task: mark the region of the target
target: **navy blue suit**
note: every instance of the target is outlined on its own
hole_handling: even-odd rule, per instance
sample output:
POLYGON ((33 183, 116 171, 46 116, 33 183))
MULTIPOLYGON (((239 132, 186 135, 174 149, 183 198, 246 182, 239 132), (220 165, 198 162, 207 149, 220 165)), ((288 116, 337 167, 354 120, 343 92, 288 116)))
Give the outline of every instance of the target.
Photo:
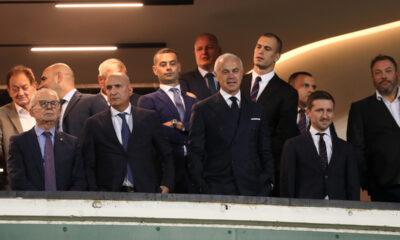
MULTIPOLYGON (((44 162, 35 130, 33 129, 11 138, 10 149, 10 156, 7 162, 8 166, 10 183, 13 190, 29 190, 27 191, 39 190, 44 191, 44 162)), ((54 152, 57 190, 63 191, 70 190, 79 191, 86 190, 87 186, 83 164, 77 138, 62 132, 56 131, 54 138, 54 152)))
POLYGON ((257 196, 269 196, 271 189, 271 183, 274 183, 274 161, 272 156, 270 139, 265 114, 262 107, 255 103, 243 97, 241 98, 239 120, 237 124, 233 119, 233 113, 221 94, 218 93, 194 105, 192 110, 191 127, 189 138, 188 164, 191 177, 201 193, 212 194, 242 195, 257 196))
POLYGON ((160 185, 167 186, 171 192, 174 186, 174 161, 171 148, 163 134, 160 122, 155 112, 137 107, 132 107, 133 128, 129 139, 127 152, 125 151, 118 139, 113 126, 110 109, 97 114, 89 118, 86 123, 84 130, 83 145, 83 154, 88 182, 89 186, 89 190, 100 191, 121 191, 123 181, 127 173, 127 162, 129 162, 133 177, 135 187, 137 192, 161 192, 160 185), (157 157, 158 152, 161 156, 161 163, 157 157))
MULTIPOLYGON (((186 162, 185 160, 183 146, 187 145, 188 133, 190 126, 189 124, 192 106, 197 102, 197 99, 190 97, 184 92, 181 92, 185 107, 185 116, 182 122, 185 127, 185 131, 183 131, 162 125, 163 129, 168 139, 170 144, 173 149, 175 160, 175 192, 188 192, 190 187, 186 169, 186 162)), ((179 120, 179 114, 176 107, 167 94, 161 89, 159 89, 155 92, 140 97, 138 104, 139 107, 156 111, 162 123, 170 121, 173 119, 179 120)))

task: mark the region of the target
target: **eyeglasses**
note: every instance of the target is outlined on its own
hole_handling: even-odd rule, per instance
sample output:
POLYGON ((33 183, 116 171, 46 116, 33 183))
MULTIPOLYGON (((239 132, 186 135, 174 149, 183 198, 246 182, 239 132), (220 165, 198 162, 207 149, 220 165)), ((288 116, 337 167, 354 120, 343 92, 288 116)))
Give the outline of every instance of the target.
POLYGON ((60 104, 60 102, 58 101, 52 100, 54 101, 39 100, 41 101, 38 101, 40 107, 43 108, 48 108, 49 104, 51 107, 52 108, 54 108, 59 106, 60 104))

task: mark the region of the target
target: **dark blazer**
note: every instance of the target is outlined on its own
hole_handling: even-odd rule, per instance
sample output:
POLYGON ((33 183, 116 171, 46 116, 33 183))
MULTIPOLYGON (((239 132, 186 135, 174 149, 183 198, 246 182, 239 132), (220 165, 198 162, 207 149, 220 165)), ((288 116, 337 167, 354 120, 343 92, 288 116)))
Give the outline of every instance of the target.
POLYGON ((83 128, 86 120, 91 116, 100 111, 99 107, 93 102, 94 95, 90 94, 83 94, 78 91, 76 91, 69 102, 63 116, 63 131, 79 138, 81 137, 83 128))
MULTIPOLYGON (((179 192, 185 192, 188 187, 187 185, 186 172, 186 162, 184 156, 183 146, 187 144, 188 136, 188 132, 190 128, 189 122, 190 120, 192 106, 198 101, 197 99, 187 96, 185 92, 181 92, 185 107, 185 116, 183 122, 186 131, 183 131, 162 125, 164 133, 173 149, 175 160, 175 177, 176 183, 175 190, 179 192)), ((154 110, 158 115, 162 123, 170 121, 173 119, 180 119, 177 109, 169 97, 162 89, 158 89, 157 91, 146 95, 143 95, 138 102, 138 106, 147 109, 154 110)))
POLYGON ((190 92, 196 95, 197 99, 202 100, 212 95, 206 83, 206 81, 200 73, 198 69, 194 71, 188 72, 181 75, 180 78, 180 83, 182 91, 190 92))
MULTIPOLYGON (((92 104, 94 110, 94 114, 100 112, 107 110, 109 107, 109 106, 106 100, 101 93, 97 93, 99 94, 94 95, 92 99, 93 103, 92 104)), ((138 101, 141 95, 135 93, 134 92, 130 98, 130 101, 132 106, 137 106, 138 101)))
POLYGON ((93 116, 87 120, 84 131, 83 144, 83 154, 89 187, 90 190, 99 191, 121 191, 123 181, 126 175, 127 160, 131 167, 136 191, 141 192, 160 192, 160 185, 166 185, 172 192, 174 185, 174 162, 171 148, 163 135, 160 123, 155 112, 135 107, 132 107, 133 129, 129 140, 127 153, 119 142, 112 123, 111 114, 109 109, 93 116), (157 152, 163 157, 160 164, 157 159, 157 152))
POLYGON ((363 189, 374 190, 370 188, 380 188, 386 186, 391 186, 400 184, 400 128, 383 102, 376 99, 376 94, 373 95, 352 104, 350 110, 348 121, 347 134, 348 141, 352 143, 355 148, 360 171, 361 185, 363 189))
POLYGON ((271 190, 271 185, 274 181, 273 158, 271 152, 269 133, 264 112, 260 106, 243 97, 241 101, 239 122, 235 123, 232 119, 232 112, 220 93, 218 93, 194 105, 192 111, 191 128, 189 139, 188 163, 190 172, 194 182, 203 193, 220 194, 232 194, 262 196, 268 196, 271 190))
POLYGON ((310 132, 290 139, 284 145, 281 162, 281 182, 280 187, 281 193, 281 197, 296 198, 323 199, 326 192, 330 199, 353 200, 360 200, 360 188, 358 174, 357 164, 352 146, 348 143, 335 136, 332 133, 332 154, 330 162, 326 171, 322 170, 322 164, 310 132))
MULTIPOLYGON (((9 169, 9 179, 13 190, 24 190, 30 191, 37 190, 44 191, 44 173, 43 158, 40 149, 39 143, 34 128, 27 132, 11 137, 10 149, 10 156, 7 162, 9 169)), ((77 138, 65 133, 56 131, 54 138, 54 150, 56 177, 56 184, 57 190, 62 191, 70 190, 79 191, 86 190, 87 185, 86 183, 85 174, 81 157, 81 151, 79 147, 77 138)))

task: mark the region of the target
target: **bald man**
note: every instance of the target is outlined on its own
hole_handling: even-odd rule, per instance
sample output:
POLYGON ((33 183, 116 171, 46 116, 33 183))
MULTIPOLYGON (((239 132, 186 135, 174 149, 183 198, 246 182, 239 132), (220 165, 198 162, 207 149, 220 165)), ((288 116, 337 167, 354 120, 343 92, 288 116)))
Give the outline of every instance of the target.
POLYGON ((101 106, 97 106, 93 100, 94 95, 80 93, 75 87, 75 80, 73 71, 67 64, 61 63, 57 63, 48 67, 43 71, 39 88, 48 88, 54 90, 60 98, 61 108, 61 112, 60 119, 58 123, 57 130, 70 134, 79 138, 81 137, 83 127, 86 120, 89 117, 100 111, 104 110, 101 106))
POLYGON ((204 99, 214 94, 219 90, 219 86, 216 80, 214 70, 214 64, 216 60, 221 53, 221 48, 215 35, 208 33, 203 33, 198 36, 195 41, 194 46, 194 51, 196 62, 198 67, 196 70, 182 74, 180 77, 180 83, 183 91, 189 92, 194 94, 200 100, 204 99))
POLYGON ((155 112, 132 106, 129 99, 132 93, 128 76, 123 73, 114 73, 109 75, 105 82, 106 95, 110 104, 110 109, 97 114, 87 120, 85 127, 83 141, 83 153, 88 181, 90 190, 97 191, 132 192, 156 192, 167 193, 174 190, 174 160, 171 147, 164 136, 161 124, 155 112))

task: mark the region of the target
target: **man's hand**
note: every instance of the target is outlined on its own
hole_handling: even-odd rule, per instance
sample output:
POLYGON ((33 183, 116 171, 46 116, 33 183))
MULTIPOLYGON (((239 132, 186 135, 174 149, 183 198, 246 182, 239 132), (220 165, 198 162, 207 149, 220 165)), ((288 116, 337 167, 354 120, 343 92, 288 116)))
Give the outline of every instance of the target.
POLYGON ((163 194, 169 193, 169 188, 163 185, 160 186, 161 192, 163 194))
POLYGON ((186 95, 190 97, 198 99, 196 98, 198 97, 194 94, 190 92, 186 92, 186 95))
MULTIPOLYGON (((176 126, 175 128, 181 131, 184 131, 185 130, 183 122, 179 121, 176 122, 176 126)), ((165 126, 172 128, 174 128, 173 124, 173 120, 166 122, 163 123, 164 127, 165 126)))

